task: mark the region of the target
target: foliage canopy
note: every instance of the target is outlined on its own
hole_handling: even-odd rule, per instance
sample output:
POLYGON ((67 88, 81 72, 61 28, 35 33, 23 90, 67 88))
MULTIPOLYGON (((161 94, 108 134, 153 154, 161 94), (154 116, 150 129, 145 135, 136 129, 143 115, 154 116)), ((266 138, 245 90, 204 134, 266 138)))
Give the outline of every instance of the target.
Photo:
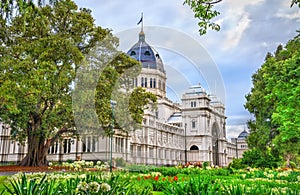
POLYGON ((260 150, 263 154, 270 147, 272 150, 273 154, 283 155, 287 162, 299 156, 300 148, 300 92, 300 34, 288 42, 285 47, 279 45, 275 53, 273 54, 268 53, 265 61, 261 68, 253 75, 253 87, 250 92, 246 97, 247 102, 246 102, 245 106, 255 117, 255 121, 250 121, 249 125, 251 132, 248 138, 248 143, 250 148, 260 150))

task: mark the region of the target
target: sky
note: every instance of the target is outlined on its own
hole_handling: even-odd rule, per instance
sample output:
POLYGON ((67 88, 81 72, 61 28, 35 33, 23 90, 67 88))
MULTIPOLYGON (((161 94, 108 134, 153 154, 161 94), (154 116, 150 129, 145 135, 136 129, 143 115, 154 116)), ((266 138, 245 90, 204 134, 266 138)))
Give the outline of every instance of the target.
POLYGON ((188 86, 200 83, 209 93, 216 94, 225 104, 227 120, 226 129, 228 138, 236 137, 242 130, 247 129, 246 124, 253 117, 244 107, 246 94, 250 92, 252 85, 252 76, 263 63, 267 52, 274 52, 279 44, 284 44, 297 35, 296 30, 300 30, 300 9, 296 6, 290 8, 291 0, 253 0, 249 1, 233 0, 224 0, 215 7, 221 14, 213 20, 221 26, 220 32, 208 30, 207 35, 199 36, 198 20, 194 18, 194 14, 188 6, 183 4, 183 0, 125 0, 75 0, 78 6, 91 9, 96 24, 102 27, 111 29, 113 34, 120 38, 120 50, 126 52, 132 45, 138 41, 138 33, 141 27, 137 25, 143 11, 143 24, 147 42, 156 48, 164 62, 167 74, 167 90, 168 96, 171 100, 180 102, 181 95, 188 86), (200 62, 195 53, 202 59, 200 62))

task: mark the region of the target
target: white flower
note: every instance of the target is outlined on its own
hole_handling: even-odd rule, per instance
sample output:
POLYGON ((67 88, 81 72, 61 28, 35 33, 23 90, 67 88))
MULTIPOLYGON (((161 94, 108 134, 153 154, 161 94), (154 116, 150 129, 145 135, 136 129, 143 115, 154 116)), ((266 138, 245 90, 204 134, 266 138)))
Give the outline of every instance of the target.
POLYGON ((77 187, 78 190, 86 191, 88 189, 89 185, 85 182, 80 182, 77 187))
POLYGON ((92 182, 91 182, 88 184, 89 188, 90 191, 94 193, 98 193, 98 192, 100 189, 100 184, 95 181, 94 181, 92 182))
POLYGON ((105 192, 109 191, 110 189, 111 191, 111 186, 110 185, 106 183, 102 183, 101 186, 101 190, 105 192))

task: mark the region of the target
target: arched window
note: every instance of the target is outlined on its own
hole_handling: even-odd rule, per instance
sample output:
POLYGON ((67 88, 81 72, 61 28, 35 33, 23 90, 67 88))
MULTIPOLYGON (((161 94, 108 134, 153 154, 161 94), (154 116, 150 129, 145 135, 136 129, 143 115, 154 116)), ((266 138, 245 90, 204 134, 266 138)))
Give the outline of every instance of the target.
POLYGON ((152 78, 150 78, 150 88, 152 88, 152 78))
POLYGON ((190 147, 190 150, 199 150, 198 146, 194 145, 190 147))
POLYGON ((191 107, 196 107, 196 101, 192 101, 191 103, 191 107))
POLYGON ((156 88, 156 79, 154 77, 153 82, 153 88, 156 88))
POLYGON ((144 87, 144 77, 141 77, 141 87, 144 87))
POLYGON ((149 51, 145 51, 144 55, 146 55, 150 56, 151 55, 149 51))
POLYGON ((136 55, 136 52, 135 51, 131 51, 130 56, 136 55))
POLYGON ((145 77, 144 82, 144 87, 147 87, 147 77, 145 77))

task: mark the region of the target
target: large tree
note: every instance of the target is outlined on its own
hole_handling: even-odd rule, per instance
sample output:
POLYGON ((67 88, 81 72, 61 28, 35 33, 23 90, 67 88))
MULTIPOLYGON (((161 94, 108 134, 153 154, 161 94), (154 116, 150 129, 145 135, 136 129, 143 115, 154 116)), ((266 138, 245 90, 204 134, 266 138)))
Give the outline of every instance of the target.
MULTIPOLYGON (((77 134, 75 122, 73 115, 74 108, 72 96, 73 94, 78 71, 84 69, 85 64, 89 62, 90 53, 96 50, 100 58, 115 52, 118 41, 109 30, 95 26, 90 10, 84 9, 78 9, 77 5, 71 0, 61 0, 51 5, 37 6, 30 1, 17 1, 22 3, 15 6, 23 5, 26 11, 15 12, 8 18, 2 14, 0 20, 0 122, 10 125, 13 138, 28 145, 27 155, 19 164, 29 166, 47 165, 47 152, 50 146, 63 134, 72 135, 77 134)), ((106 65, 101 75, 109 77, 110 73, 121 74, 127 68, 140 64, 119 52, 114 59, 106 65)), ((112 112, 107 101, 97 114, 112 112)), ((110 90, 105 92, 105 88, 98 88, 98 93, 102 93, 109 97, 110 90)), ((114 85, 116 78, 108 80, 107 86, 114 85)), ((110 121, 110 115, 104 121, 110 121)), ((89 64, 89 68, 94 68, 89 64)), ((140 95, 148 94, 144 92, 140 95)), ((10 3, 15 1, 6 1, 10 3)))
POLYGON ((254 149, 259 150, 263 153, 269 149, 285 158, 288 166, 291 159, 294 159, 299 156, 300 146, 300 90, 300 36, 299 35, 287 43, 285 47, 279 45, 275 53, 273 54, 268 53, 265 61, 261 68, 253 75, 253 88, 251 89, 251 93, 246 96, 247 103, 246 101, 245 107, 255 116, 255 120, 249 122, 249 124, 251 131, 247 140, 250 147, 254 149))

